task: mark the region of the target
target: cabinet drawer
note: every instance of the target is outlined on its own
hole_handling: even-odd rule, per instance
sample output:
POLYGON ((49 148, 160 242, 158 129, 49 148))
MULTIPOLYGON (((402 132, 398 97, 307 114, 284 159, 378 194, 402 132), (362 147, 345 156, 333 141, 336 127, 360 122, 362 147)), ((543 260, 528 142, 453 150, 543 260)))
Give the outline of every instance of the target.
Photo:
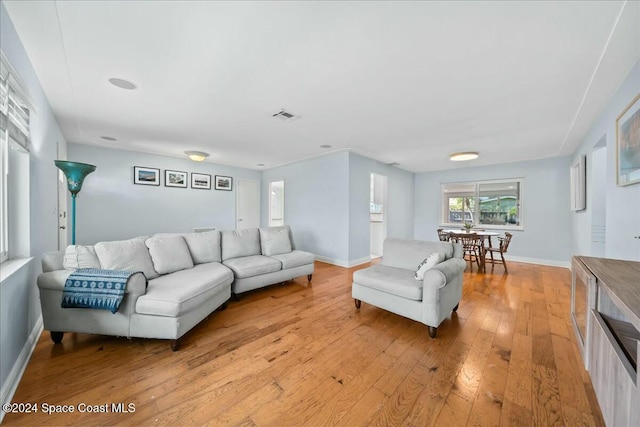
POLYGON ((636 370, 619 344, 607 323, 600 313, 595 310, 591 310, 591 332, 589 352, 590 368, 590 376, 607 426, 637 426, 640 402, 640 395, 638 389, 638 376, 636 370))

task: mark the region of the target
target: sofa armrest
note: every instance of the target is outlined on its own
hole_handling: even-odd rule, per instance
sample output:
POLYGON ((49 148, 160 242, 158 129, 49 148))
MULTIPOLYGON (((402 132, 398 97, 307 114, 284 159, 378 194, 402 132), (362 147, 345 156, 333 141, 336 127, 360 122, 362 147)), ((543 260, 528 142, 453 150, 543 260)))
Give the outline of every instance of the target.
POLYGON ((423 292, 428 288, 433 288, 437 289, 442 287, 458 278, 460 278, 467 265, 464 260, 460 258, 451 258, 436 265, 425 272, 423 283, 423 292))
MULTIPOLYGON (((40 274, 37 278, 37 284, 38 288, 44 290, 63 291, 67 278, 74 272, 71 270, 57 270, 40 274)), ((147 281, 143 273, 139 272, 133 274, 129 279, 125 290, 125 294, 130 294, 133 298, 137 299, 137 297, 146 293, 147 281)))

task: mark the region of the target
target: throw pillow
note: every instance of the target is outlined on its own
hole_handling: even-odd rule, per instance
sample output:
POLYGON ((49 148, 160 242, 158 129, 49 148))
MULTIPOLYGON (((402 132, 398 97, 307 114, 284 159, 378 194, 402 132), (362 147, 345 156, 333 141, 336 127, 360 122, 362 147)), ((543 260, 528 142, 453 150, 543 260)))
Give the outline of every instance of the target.
POLYGON ((69 245, 65 250, 63 261, 63 267, 68 270, 74 270, 82 268, 87 268, 100 269, 101 265, 93 246, 69 245))
POLYGON ((290 253, 292 250, 288 227, 271 227, 269 228, 260 228, 260 234, 262 253, 263 255, 268 256, 277 255, 285 253, 290 253))
POLYGON ((154 269, 153 263, 148 250, 145 244, 146 237, 138 237, 133 239, 121 241, 99 242, 94 247, 102 268, 106 269, 132 271, 136 272, 141 270, 148 280, 158 277, 158 273, 154 269))
POLYGON ((417 269, 415 273, 415 279, 420 281, 424 279, 425 272, 441 262, 445 259, 445 253, 432 253, 431 255, 421 262, 417 269))
POLYGON ((160 275, 167 274, 177 271, 194 267, 192 258, 184 238, 176 235, 177 236, 155 236, 146 240, 145 243, 152 260, 155 271, 160 275))

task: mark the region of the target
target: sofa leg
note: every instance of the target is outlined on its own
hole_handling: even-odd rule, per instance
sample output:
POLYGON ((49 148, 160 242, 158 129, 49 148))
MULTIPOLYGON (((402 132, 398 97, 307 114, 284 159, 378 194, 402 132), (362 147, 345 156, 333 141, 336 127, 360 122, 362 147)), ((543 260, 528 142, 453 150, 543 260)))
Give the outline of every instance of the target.
POLYGON ((458 312, 457 311, 459 307, 459 302, 453 309, 452 311, 454 312, 458 312))
POLYGON ((313 274, 308 274, 307 277, 309 283, 310 281, 311 283, 312 279, 313 274))
POLYGON ((218 311, 222 311, 226 309, 228 304, 228 302, 226 302, 222 304, 218 309, 218 311))
POLYGON ((361 300, 357 299, 354 299, 354 301, 356 309, 360 309, 361 307, 361 300))
POLYGON ((176 340, 171 340, 171 350, 175 352, 176 351, 178 350, 180 345, 179 340, 180 339, 174 339, 176 340))
POLYGON ((432 339, 436 337, 437 329, 437 327, 435 327, 429 326, 429 335, 432 339))
POLYGON ((235 293, 232 293, 233 300, 237 302, 238 300, 239 302, 239 295, 235 293))
POLYGON ((60 344, 63 338, 64 332, 50 331, 50 336, 52 340, 55 344, 60 344))

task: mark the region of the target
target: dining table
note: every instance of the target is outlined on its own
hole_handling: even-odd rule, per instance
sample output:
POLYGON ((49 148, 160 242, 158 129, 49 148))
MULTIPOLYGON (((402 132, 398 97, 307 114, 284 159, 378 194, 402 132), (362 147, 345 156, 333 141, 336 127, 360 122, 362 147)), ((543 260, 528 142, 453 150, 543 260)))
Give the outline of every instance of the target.
POLYGON ((469 229, 462 228, 458 229, 444 229, 443 232, 448 233, 451 237, 452 235, 459 236, 463 236, 471 234, 475 234, 479 237, 481 241, 480 250, 480 263, 479 270, 486 272, 485 264, 487 249, 488 247, 492 247, 491 237, 498 236, 502 233, 491 231, 473 229, 469 229), (485 245, 485 240, 487 241, 488 245, 485 245))

